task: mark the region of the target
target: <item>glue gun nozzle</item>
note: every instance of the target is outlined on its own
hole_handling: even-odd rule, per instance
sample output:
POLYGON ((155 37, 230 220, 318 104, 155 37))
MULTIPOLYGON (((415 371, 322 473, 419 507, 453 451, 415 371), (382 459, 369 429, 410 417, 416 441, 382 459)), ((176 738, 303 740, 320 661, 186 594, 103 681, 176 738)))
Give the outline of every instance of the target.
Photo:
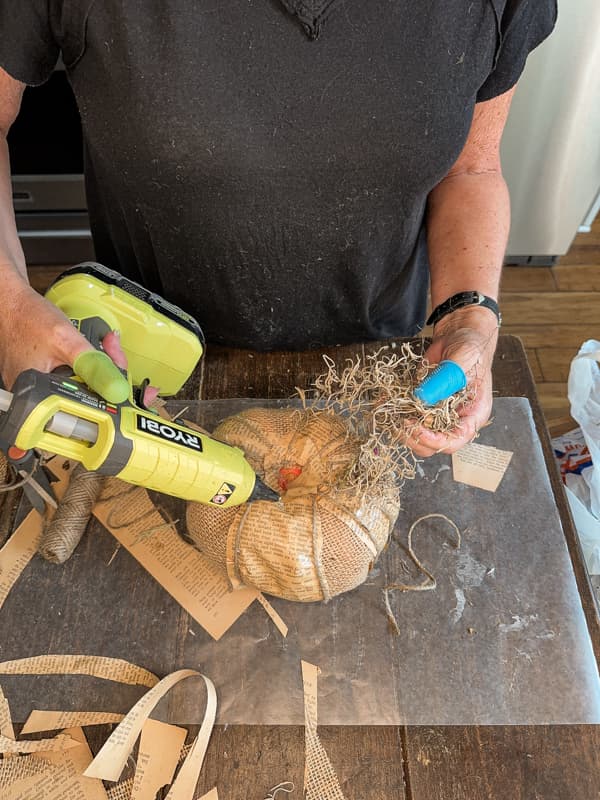
POLYGON ((264 483, 257 475, 252 493, 249 497, 247 502, 253 502, 257 500, 264 500, 274 502, 280 501, 280 495, 264 483))

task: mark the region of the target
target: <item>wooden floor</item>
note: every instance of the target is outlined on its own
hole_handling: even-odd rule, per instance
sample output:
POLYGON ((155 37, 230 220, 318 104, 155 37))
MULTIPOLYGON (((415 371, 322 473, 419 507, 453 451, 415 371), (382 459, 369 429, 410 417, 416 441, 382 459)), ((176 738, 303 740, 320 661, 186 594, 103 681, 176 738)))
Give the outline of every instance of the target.
POLYGON ((502 283, 501 304, 504 321, 503 332, 516 334, 523 340, 549 427, 553 432, 570 426, 566 384, 571 360, 586 339, 600 339, 600 214, 589 233, 577 235, 568 253, 553 268, 514 266, 505 268, 502 283))
MULTIPOLYGON (((505 268, 502 282, 501 303, 504 322, 503 331, 520 336, 525 345, 546 418, 552 432, 571 428, 566 388, 570 362, 584 340, 591 338, 600 339, 600 214, 589 234, 578 234, 568 253, 552 268, 514 266, 505 268)), ((47 285, 65 268, 32 266, 29 271, 32 284, 40 291, 44 291, 47 285)))

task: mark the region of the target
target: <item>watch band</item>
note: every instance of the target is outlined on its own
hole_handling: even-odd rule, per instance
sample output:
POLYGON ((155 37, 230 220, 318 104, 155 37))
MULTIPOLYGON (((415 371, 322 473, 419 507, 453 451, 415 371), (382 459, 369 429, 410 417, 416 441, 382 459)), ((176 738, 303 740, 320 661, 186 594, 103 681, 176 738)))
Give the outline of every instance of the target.
POLYGON ((444 317, 449 314, 458 309, 474 305, 481 306, 490 309, 495 315, 500 327, 502 319, 498 304, 495 300, 476 291, 466 291, 455 294, 439 305, 435 308, 427 320, 426 325, 435 325, 444 317))

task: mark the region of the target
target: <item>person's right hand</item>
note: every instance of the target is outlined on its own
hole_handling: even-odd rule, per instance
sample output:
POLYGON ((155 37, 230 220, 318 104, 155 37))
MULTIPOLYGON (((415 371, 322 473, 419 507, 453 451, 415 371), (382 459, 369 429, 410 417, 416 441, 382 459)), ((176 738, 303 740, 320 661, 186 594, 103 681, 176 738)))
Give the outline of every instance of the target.
MULTIPOLYGON (((7 279, 4 306, 0 311, 0 374, 6 388, 10 390, 17 376, 26 369, 32 368, 47 373, 62 365, 74 366, 76 360, 84 353, 96 352, 91 344, 75 328, 59 309, 36 292, 22 279, 7 279)), ((115 386, 120 394, 126 393, 127 380, 114 365, 126 366, 126 360, 118 341, 115 333, 107 335, 106 348, 112 360, 106 356, 78 359, 79 371, 79 375, 91 389, 112 402, 120 402, 125 398, 114 396, 115 386)))

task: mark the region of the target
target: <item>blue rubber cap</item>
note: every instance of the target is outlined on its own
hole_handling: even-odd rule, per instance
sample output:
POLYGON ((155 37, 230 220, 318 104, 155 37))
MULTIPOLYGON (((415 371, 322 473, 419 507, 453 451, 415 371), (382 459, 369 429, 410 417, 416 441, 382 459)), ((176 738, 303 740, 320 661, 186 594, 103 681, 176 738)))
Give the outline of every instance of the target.
POLYGON ((425 405, 432 406, 466 387, 467 379, 463 370, 457 363, 450 360, 444 360, 428 375, 414 391, 414 395, 425 405))

